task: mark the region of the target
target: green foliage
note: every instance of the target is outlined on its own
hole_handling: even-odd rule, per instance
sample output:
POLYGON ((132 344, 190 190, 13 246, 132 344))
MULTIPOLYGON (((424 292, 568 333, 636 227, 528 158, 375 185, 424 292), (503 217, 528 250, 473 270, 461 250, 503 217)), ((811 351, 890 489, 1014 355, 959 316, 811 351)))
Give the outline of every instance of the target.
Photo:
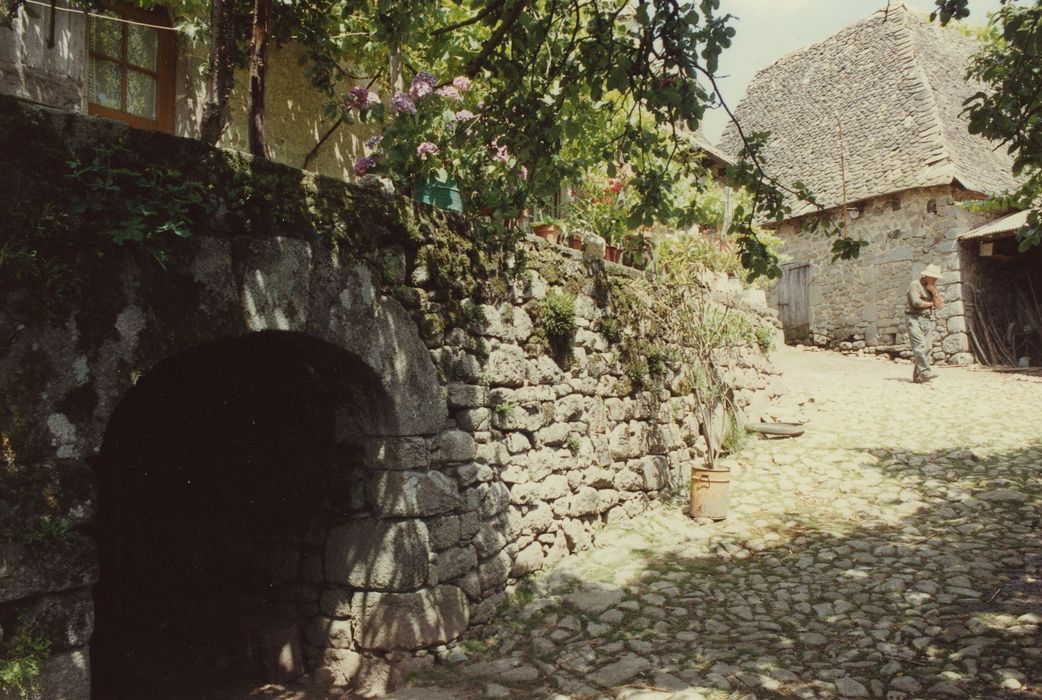
POLYGON ((622 325, 618 318, 608 316, 601 320, 601 331, 609 343, 616 344, 620 342, 622 338, 622 325))
POLYGON ((591 173, 584 177, 578 186, 572 189, 573 199, 569 202, 566 224, 570 231, 590 231, 602 237, 611 245, 620 245, 629 228, 627 224, 631 205, 627 200, 628 191, 623 177, 610 178, 601 173, 591 173))
POLYGON ((23 528, 16 530, 13 534, 16 541, 29 546, 45 543, 51 541, 61 541, 67 539, 72 532, 72 526, 63 518, 53 518, 49 516, 43 516, 34 523, 23 528))
POLYGON ((33 623, 23 620, 16 636, 5 644, 5 648, 0 658, 0 690, 16 695, 21 698, 29 698, 33 694, 35 678, 39 675, 41 663, 50 655, 51 643, 38 631, 33 623))
POLYGON ((513 410, 517 408, 517 404, 509 402, 504 402, 502 403, 496 404, 493 408, 494 413, 498 415, 507 415, 513 412, 513 410))
POLYGON ((120 246, 131 243, 147 253, 164 268, 170 260, 170 241, 191 236, 191 223, 207 210, 204 185, 187 177, 174 168, 140 164, 124 149, 98 146, 94 149, 93 157, 86 163, 76 159, 70 161, 67 179, 70 197, 67 226, 71 229, 94 231, 120 246))
POLYGON ((648 373, 652 376, 660 377, 665 375, 669 358, 668 352, 662 347, 656 344, 649 344, 644 347, 644 356, 646 360, 648 373))
POLYGON ((725 414, 725 427, 724 434, 722 438, 722 447, 728 453, 735 454, 743 450, 749 444, 749 436, 736 412, 732 410, 727 410, 725 414))
POLYGON ((576 330, 575 296, 565 292, 549 291, 539 305, 539 320, 552 346, 560 353, 565 353, 570 350, 576 330))
MULTIPOLYGON (((969 118, 969 131, 1003 144, 1014 160, 1014 173, 1021 177, 1020 187, 1000 199, 1011 208, 1026 209, 1042 206, 1042 93, 1039 89, 1039 57, 1042 53, 1042 0, 1015 2, 1003 1, 1003 6, 991 16, 988 28, 982 35, 982 49, 974 58, 968 70, 968 77, 983 82, 987 88, 976 93, 967 100, 965 111, 969 118)), ((968 0, 936 0, 937 9, 930 18, 939 17, 942 24, 969 16, 968 0)), ((1025 227, 1018 231, 1019 248, 1022 252, 1042 242, 1042 223, 1038 211, 1032 211, 1025 227)))
POLYGON ((756 344, 765 355, 771 352, 775 349, 775 342, 776 334, 774 328, 762 325, 755 328, 755 332, 756 344))
POLYGON ((577 454, 581 447, 581 443, 579 437, 575 435, 570 435, 566 443, 567 447, 573 455, 577 454))

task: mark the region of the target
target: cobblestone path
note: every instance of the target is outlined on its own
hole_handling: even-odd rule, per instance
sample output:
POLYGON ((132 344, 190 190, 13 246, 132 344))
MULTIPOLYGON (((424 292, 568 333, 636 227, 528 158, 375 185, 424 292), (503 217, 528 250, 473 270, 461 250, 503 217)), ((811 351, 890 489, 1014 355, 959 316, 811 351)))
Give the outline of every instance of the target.
POLYGON ((910 366, 875 359, 786 350, 778 358, 788 385, 810 396, 807 434, 797 439, 757 440, 732 461, 732 515, 720 524, 699 524, 685 517, 681 504, 664 507, 601 533, 596 548, 566 561, 516 595, 510 615, 484 639, 464 644, 449 663, 425 672, 395 698, 608 698, 685 700, 735 698, 1042 698, 1042 486, 1042 379, 944 367, 929 386, 909 383, 910 366))

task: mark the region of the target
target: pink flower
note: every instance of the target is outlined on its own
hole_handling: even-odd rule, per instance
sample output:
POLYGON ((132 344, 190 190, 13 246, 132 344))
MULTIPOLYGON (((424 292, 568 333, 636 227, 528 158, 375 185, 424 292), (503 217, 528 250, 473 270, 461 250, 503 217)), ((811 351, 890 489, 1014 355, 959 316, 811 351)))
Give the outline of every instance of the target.
POLYGON ((403 92, 398 92, 393 97, 391 101, 392 110, 399 113, 407 113, 416 114, 416 105, 410 96, 403 92))
POLYGON ((441 97, 447 99, 451 99, 455 101, 462 101, 462 96, 459 90, 453 86, 449 85, 437 89, 436 94, 441 97))
POLYGON ((351 89, 346 100, 348 107, 360 110, 367 109, 379 103, 379 98, 377 94, 364 87, 359 86, 351 89))
POLYGON ((429 155, 436 155, 440 149, 436 144, 428 141, 424 141, 418 145, 416 151, 418 155, 425 157, 429 155))
POLYGON ((463 109, 465 110, 460 110, 455 113, 455 121, 468 121, 474 118, 475 116, 471 111, 463 109))
POLYGON ((458 91, 463 92, 469 91, 471 87, 471 80, 465 76, 458 76, 453 79, 452 84, 458 91))
POLYGON ((424 98, 432 93, 437 82, 436 78, 430 73, 426 71, 421 71, 416 74, 413 80, 409 91, 413 98, 418 99, 424 98))
POLYGON ((354 174, 359 177, 364 175, 376 166, 376 156, 364 156, 357 159, 354 164, 354 174))
POLYGON ((519 171, 519 176, 522 181, 527 181, 528 177, 528 170, 526 166, 522 165, 519 171))

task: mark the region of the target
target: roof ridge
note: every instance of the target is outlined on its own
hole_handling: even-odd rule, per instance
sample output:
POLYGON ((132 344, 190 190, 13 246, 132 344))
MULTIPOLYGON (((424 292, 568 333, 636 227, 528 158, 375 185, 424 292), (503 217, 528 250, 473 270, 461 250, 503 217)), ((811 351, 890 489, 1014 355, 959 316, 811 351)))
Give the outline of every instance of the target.
POLYGON ((944 125, 934 93, 934 88, 922 63, 909 22, 912 12, 904 12, 899 23, 905 36, 895 46, 906 79, 911 83, 910 88, 916 99, 917 108, 915 118, 919 128, 919 135, 922 141, 928 145, 929 153, 922 170, 937 169, 940 164, 951 178, 955 180, 955 167, 944 132, 944 125))

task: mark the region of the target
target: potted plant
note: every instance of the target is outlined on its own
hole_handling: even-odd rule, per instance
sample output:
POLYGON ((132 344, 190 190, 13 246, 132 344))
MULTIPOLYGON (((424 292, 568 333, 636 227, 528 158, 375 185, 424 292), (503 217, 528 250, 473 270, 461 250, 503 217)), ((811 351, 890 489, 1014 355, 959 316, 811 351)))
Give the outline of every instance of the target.
MULTIPOLYGON (((613 178, 601 173, 591 173, 584 178, 578 186, 572 189, 572 200, 569 207, 569 217, 573 230, 587 230, 606 239, 605 259, 617 263, 621 254, 620 244, 627 231, 626 221, 628 214, 628 208, 626 202, 626 180, 623 176, 613 178)), ((583 245, 581 240, 572 246, 581 249, 583 245)))
POLYGON ((568 247, 575 250, 583 250, 584 246, 584 238, 582 234, 578 232, 573 232, 568 235, 567 239, 568 247))
POLYGON ((544 218, 532 224, 533 234, 551 243, 558 243, 562 232, 558 220, 551 218, 544 218))

